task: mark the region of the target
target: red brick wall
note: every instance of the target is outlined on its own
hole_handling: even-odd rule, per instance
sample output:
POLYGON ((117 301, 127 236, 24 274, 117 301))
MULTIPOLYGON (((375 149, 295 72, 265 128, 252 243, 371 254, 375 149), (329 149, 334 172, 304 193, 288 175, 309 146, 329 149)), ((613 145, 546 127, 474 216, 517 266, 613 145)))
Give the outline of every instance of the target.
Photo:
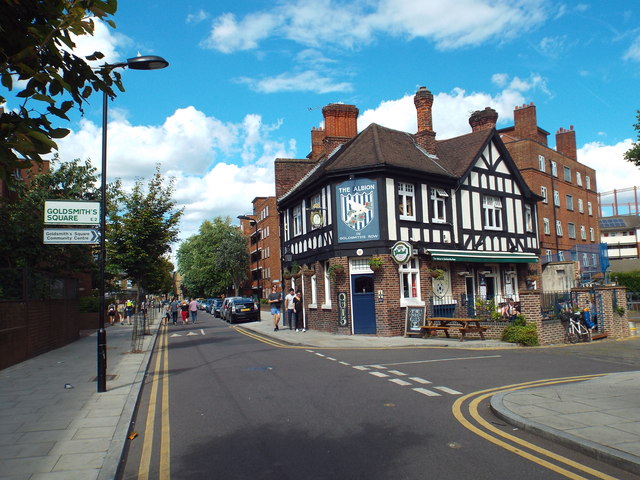
POLYGON ((304 159, 287 159, 279 158, 274 161, 276 193, 275 198, 279 198, 290 190, 294 186, 298 183, 300 179, 308 173, 316 164, 316 160, 304 159))

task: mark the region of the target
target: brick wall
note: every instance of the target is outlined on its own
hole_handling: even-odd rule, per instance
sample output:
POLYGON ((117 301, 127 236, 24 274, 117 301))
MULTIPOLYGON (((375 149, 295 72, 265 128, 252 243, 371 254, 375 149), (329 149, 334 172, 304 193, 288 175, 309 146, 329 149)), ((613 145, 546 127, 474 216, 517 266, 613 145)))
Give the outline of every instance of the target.
POLYGON ((279 198, 296 185, 300 179, 308 173, 316 164, 316 160, 304 159, 287 159, 279 158, 274 161, 276 194, 274 197, 279 198))

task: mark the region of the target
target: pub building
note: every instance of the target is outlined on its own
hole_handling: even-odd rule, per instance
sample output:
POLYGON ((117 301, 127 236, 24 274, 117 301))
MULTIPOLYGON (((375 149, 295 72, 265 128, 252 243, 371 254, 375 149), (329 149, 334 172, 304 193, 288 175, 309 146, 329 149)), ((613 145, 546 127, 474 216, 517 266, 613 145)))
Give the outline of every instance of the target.
POLYGON ((413 134, 371 124, 358 134, 357 129, 358 110, 354 105, 330 104, 323 108, 324 128, 312 128, 312 152, 304 159, 275 159, 276 195, 280 219, 284 290, 292 288, 303 290, 305 328, 334 333, 392 336, 405 335, 407 306, 424 306, 425 316, 476 317, 479 308, 498 308, 510 299, 518 301, 519 293, 527 288, 527 272, 536 268, 539 252, 536 202, 542 198, 529 189, 496 131, 497 113, 489 107, 470 116, 471 133, 438 141, 432 127, 433 94, 422 86, 413 97, 417 115, 417 133, 413 134))

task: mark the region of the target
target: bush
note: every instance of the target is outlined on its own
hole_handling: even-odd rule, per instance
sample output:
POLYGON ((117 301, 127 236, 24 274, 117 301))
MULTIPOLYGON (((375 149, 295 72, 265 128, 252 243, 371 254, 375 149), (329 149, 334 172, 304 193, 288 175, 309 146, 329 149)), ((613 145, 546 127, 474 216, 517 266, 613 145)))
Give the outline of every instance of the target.
POLYGON ((79 300, 79 309, 80 313, 94 313, 99 312, 100 304, 100 298, 95 296, 89 296, 85 297, 81 297, 79 300))
POLYGON ((536 328, 535 324, 520 324, 520 322, 515 322, 505 327, 502 336, 502 341, 521 344, 525 346, 535 346, 539 345, 536 328))

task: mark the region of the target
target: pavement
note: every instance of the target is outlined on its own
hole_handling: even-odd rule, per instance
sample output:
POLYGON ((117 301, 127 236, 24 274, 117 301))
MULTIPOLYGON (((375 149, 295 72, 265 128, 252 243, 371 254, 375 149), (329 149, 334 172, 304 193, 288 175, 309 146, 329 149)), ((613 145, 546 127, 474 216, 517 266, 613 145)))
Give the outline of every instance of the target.
MULTIPOLYGON (((115 478, 158 330, 156 322, 151 324, 151 335, 145 336, 137 351, 132 352, 132 326, 114 326, 107 329, 108 364, 107 369, 107 392, 96 393, 97 342, 95 333, 55 350, 0 371, 0 480, 106 480, 115 478)), ((613 373, 582 382, 524 389, 496 395, 491 399, 491 407, 500 418, 516 426, 590 454, 632 472, 640 474, 640 372, 613 373)), ((263 312, 263 321, 243 324, 240 327, 286 343, 314 348, 409 348, 413 347, 483 349, 519 348, 511 344, 490 340, 469 339, 459 343, 458 339, 355 336, 336 335, 314 331, 298 332, 281 329, 275 333, 268 314, 263 312)), ((209 322, 211 317, 202 313, 200 321, 209 322)))

